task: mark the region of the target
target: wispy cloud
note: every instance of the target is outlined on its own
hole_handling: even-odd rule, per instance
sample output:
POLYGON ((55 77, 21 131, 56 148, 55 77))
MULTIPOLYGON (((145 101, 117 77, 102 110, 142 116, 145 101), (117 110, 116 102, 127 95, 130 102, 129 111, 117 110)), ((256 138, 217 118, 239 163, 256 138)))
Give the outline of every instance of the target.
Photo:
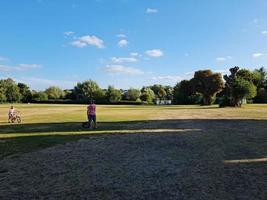
POLYGON ((147 14, 158 13, 158 9, 152 8, 147 8, 146 11, 147 14))
POLYGON ((0 65, 0 71, 5 72, 23 71, 34 69, 41 68, 41 65, 37 64, 20 64, 18 65, 13 66, 7 65, 0 65))
POLYGON ((252 56, 254 58, 258 58, 267 56, 267 53, 253 53, 252 56))
POLYGON ((119 41, 118 44, 119 47, 124 47, 128 45, 128 41, 125 39, 123 39, 119 41))
POLYGON ((231 56, 228 56, 224 57, 218 57, 215 59, 219 62, 223 62, 231 59, 233 58, 231 56))
POLYGON ((126 38, 126 35, 121 33, 116 35, 118 36, 116 37, 122 38, 126 38))
POLYGON ((121 65, 109 65, 105 66, 102 70, 111 74, 118 74, 135 75, 140 75, 145 73, 141 70, 137 68, 132 67, 128 67, 121 65))
POLYGON ((89 45, 96 46, 98 48, 102 48, 106 47, 104 45, 104 41, 97 37, 93 35, 92 36, 88 35, 87 35, 80 37, 72 42, 71 41, 71 45, 75 46, 76 47, 81 48, 85 47, 89 45))
POLYGON ((133 52, 129 54, 131 55, 129 56, 136 57, 142 57, 142 55, 137 52, 133 52))
POLYGON ((264 35, 267 35, 267 30, 260 32, 264 35))
POLYGON ((72 31, 67 31, 63 33, 65 36, 70 36, 74 35, 74 32, 72 31))
POLYGON ((133 57, 112 57, 111 60, 113 63, 122 63, 126 62, 130 63, 138 61, 137 60, 137 59, 133 57))
POLYGON ((154 80, 158 80, 163 81, 161 80, 168 81, 181 81, 182 79, 182 77, 180 76, 166 75, 168 76, 156 76, 151 78, 154 80))
POLYGON ((153 57, 160 57, 164 55, 162 50, 158 49, 151 49, 153 50, 148 50, 145 52, 148 56, 153 57))

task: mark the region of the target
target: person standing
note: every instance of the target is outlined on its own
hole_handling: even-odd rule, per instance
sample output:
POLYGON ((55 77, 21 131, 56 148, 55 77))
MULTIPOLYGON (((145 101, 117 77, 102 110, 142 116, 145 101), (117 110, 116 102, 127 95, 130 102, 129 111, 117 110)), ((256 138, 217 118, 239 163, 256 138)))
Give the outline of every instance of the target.
POLYGON ((93 100, 92 100, 90 104, 87 108, 87 115, 89 124, 89 128, 96 128, 97 128, 96 115, 96 105, 93 100), (92 126, 92 121, 93 123, 93 127, 92 126))

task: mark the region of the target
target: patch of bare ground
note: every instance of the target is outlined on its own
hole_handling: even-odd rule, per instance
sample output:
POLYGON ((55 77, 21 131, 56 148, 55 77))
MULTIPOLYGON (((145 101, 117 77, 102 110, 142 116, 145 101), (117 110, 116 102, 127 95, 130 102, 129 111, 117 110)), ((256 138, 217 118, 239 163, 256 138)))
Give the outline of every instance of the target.
POLYGON ((128 128, 134 130, 148 129, 152 132, 127 134, 111 134, 93 135, 81 140, 18 156, 8 157, 0 161, 0 199, 116 199, 187 199, 201 199, 205 200, 224 199, 234 200, 238 199, 257 200, 267 200, 267 135, 267 124, 265 120, 203 120, 175 120, 147 121, 127 124, 128 128), (166 129, 173 130, 168 132, 166 129))

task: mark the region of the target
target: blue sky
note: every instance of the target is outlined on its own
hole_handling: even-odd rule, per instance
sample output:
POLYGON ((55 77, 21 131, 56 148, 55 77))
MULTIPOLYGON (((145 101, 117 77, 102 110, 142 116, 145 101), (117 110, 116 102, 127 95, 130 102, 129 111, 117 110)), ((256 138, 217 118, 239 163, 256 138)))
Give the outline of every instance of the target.
POLYGON ((120 88, 139 87, 156 83, 172 85, 181 80, 191 78, 193 71, 201 69, 211 69, 219 72, 226 73, 227 69, 236 65, 246 68, 253 69, 267 64, 267 0, 226 0, 220 1, 206 0, 79 0, 0 0, 0 78, 12 77, 17 81, 21 81, 29 84, 31 88, 39 90, 54 85, 64 88, 72 88, 77 82, 92 79, 98 82, 104 88, 110 85, 120 88))

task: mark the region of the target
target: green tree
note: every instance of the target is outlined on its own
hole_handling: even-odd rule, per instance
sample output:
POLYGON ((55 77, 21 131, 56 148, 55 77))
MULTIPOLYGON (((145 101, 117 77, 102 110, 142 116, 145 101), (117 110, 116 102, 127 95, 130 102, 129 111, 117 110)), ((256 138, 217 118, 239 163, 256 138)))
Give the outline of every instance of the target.
POLYGON ((29 87, 25 84, 23 83, 18 83, 19 90, 22 98, 21 101, 25 103, 30 102, 32 98, 32 94, 29 87))
POLYGON ((48 99, 59 99, 63 97, 64 96, 64 92, 58 87, 53 86, 48 88, 45 90, 46 95, 47 93, 48 99))
POLYGON ((41 92, 33 92, 32 97, 33 100, 38 101, 44 101, 48 100, 48 96, 46 92, 45 92, 39 91, 41 92))
POLYGON ((116 103, 120 101, 122 97, 121 91, 116 89, 112 86, 109 86, 107 91, 106 94, 106 99, 107 99, 109 103, 116 103))
POLYGON ((251 71, 247 69, 240 69, 237 73, 237 77, 241 78, 248 81, 252 83, 257 87, 260 88, 264 81, 264 74, 261 74, 264 72, 260 72, 261 68, 260 70, 251 71))
POLYGON ((254 100, 254 102, 259 103, 267 103, 267 90, 264 88, 260 88, 259 90, 258 88, 257 95, 254 100))
POLYGON ((152 104, 155 98, 155 94, 154 94, 153 90, 148 87, 143 87, 141 91, 141 95, 140 98, 141 100, 150 104, 152 104))
POLYGON ((241 100, 245 98, 250 99, 254 98, 255 97, 257 93, 257 89, 255 85, 249 81, 242 78, 237 78, 234 82, 232 90, 233 100, 233 105, 240 106, 241 106, 241 100))
POLYGON ((0 89, 0 103, 3 103, 7 101, 6 95, 5 91, 1 88, 0 89))
POLYGON ((155 95, 155 98, 162 100, 166 98, 167 94, 167 93, 164 86, 163 86, 159 84, 155 84, 155 85, 149 87, 153 90, 153 91, 155 95))
POLYGON ((95 81, 91 80, 88 80, 81 83, 77 83, 77 84, 74 89, 74 94, 75 92, 76 99, 84 101, 96 100, 98 102, 102 102, 105 98, 105 94, 104 92, 95 81))
POLYGON ((137 89, 131 88, 127 91, 126 96, 127 100, 136 101, 139 97, 140 99, 141 93, 139 89, 137 89))
POLYGON ((193 86, 191 81, 187 80, 184 80, 176 84, 173 91, 173 99, 175 104, 200 104, 202 100, 202 95, 198 93, 195 93, 194 90, 193 86))
POLYGON ((8 79, 4 79, 0 80, 0 90, 1 98, 4 103, 5 99, 7 102, 19 102, 21 98, 21 94, 20 93, 19 88, 16 83, 16 82, 9 78, 8 79))
POLYGON ((219 93, 224 87, 224 83, 222 79, 222 77, 220 73, 214 73, 210 70, 201 70, 195 72, 194 77, 191 81, 192 81, 195 92, 201 93, 203 96, 203 105, 210 105, 212 104, 212 100, 218 92, 219 93))
POLYGON ((170 86, 165 86, 165 89, 164 87, 166 94, 165 98, 168 100, 173 100, 173 91, 174 91, 172 87, 170 86))

